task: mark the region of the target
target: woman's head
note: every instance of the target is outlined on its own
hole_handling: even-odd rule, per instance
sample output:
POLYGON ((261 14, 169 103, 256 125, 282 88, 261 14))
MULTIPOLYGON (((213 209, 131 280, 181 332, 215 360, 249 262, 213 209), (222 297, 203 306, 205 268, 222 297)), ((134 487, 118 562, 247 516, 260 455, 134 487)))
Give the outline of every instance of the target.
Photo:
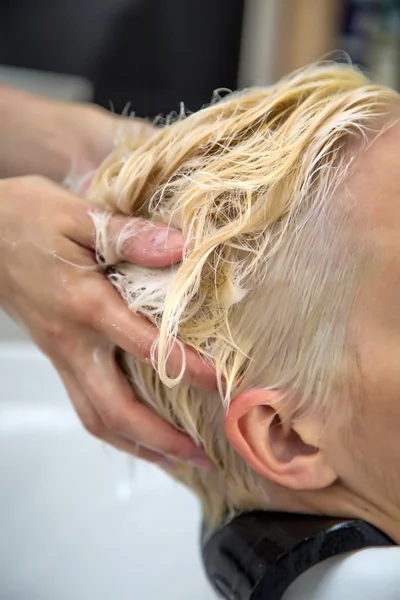
POLYGON ((172 474, 198 491, 210 519, 218 519, 223 512, 280 505, 278 497, 285 488, 292 490, 296 509, 304 509, 310 498, 302 492, 328 490, 337 485, 337 470, 322 449, 334 428, 352 421, 364 383, 355 325, 358 301, 370 267, 371 244, 368 236, 355 233, 362 229, 357 205, 361 199, 353 196, 348 184, 370 141, 386 128, 399 97, 392 90, 371 84, 361 73, 349 66, 322 63, 302 70, 273 86, 230 95, 199 112, 164 126, 151 141, 135 148, 121 144, 98 171, 88 197, 112 211, 162 222, 183 230, 186 242, 182 264, 166 270, 151 270, 127 264, 118 264, 107 242, 107 219, 97 214, 97 248, 102 260, 112 267, 110 278, 132 310, 142 313, 161 329, 154 363, 156 370, 125 355, 120 359, 140 399, 160 415, 191 435, 213 460, 217 468, 207 473, 179 464, 172 474), (215 366, 220 384, 220 394, 210 394, 168 378, 165 365, 172 342, 188 344, 215 366))

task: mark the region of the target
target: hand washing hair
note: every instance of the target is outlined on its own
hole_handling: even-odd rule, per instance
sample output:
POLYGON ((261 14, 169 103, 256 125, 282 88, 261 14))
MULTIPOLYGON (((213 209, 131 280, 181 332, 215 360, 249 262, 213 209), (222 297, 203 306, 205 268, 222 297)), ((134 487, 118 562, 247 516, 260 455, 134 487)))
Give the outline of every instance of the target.
POLYGON ((131 310, 142 314, 160 329, 159 339, 153 354, 153 365, 144 365, 122 352, 120 361, 139 399, 165 419, 190 435, 215 463, 215 469, 205 473, 183 464, 170 473, 193 489, 201 499, 207 520, 216 522, 226 513, 269 507, 268 481, 253 470, 228 441, 223 422, 231 400, 242 392, 257 387, 280 391, 288 404, 296 398, 296 415, 316 411, 327 424, 332 413, 347 408, 339 404, 358 383, 357 357, 347 327, 369 255, 367 245, 356 244, 349 233, 352 211, 342 203, 346 178, 357 155, 397 101, 397 93, 374 84, 352 66, 324 62, 300 70, 268 88, 252 89, 230 94, 195 113, 161 127, 155 136, 140 146, 123 140, 98 170, 87 197, 113 214, 137 216, 181 229, 186 241, 182 263, 169 269, 151 269, 120 262, 108 243, 107 216, 94 213, 97 235, 96 246, 99 259, 109 271, 109 277, 131 310), (167 376, 166 362, 173 343, 185 343, 216 367, 220 393, 204 392, 167 376))

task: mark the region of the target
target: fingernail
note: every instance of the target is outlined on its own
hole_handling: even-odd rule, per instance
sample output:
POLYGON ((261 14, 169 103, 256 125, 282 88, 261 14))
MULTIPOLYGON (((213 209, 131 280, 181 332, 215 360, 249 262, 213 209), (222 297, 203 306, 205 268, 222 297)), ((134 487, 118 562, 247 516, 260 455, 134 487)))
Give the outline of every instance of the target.
POLYGON ((153 249, 159 252, 162 252, 176 250, 182 250, 184 243, 184 239, 182 233, 174 229, 165 228, 158 228, 152 235, 150 243, 153 249))

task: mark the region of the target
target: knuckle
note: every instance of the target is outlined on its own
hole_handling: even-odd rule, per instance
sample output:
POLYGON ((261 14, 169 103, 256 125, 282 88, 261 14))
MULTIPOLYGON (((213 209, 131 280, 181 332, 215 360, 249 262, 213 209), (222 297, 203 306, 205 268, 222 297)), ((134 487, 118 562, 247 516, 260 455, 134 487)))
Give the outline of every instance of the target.
POLYGON ((45 186, 50 189, 56 185, 46 177, 42 175, 31 175, 32 179, 36 184, 37 185, 41 187, 45 186))
POLYGON ((70 299, 70 308, 71 312, 78 321, 82 323, 90 323, 93 317, 93 312, 95 309, 95 307, 91 300, 85 295, 81 296, 78 294, 70 299))
POLYGON ((42 323, 42 327, 47 343, 51 347, 55 347, 63 351, 68 351, 70 348, 70 337, 67 330, 66 331, 65 325, 60 322, 56 321, 46 321, 46 320, 42 323))
POLYGON ((31 187, 41 187, 44 185, 48 186, 48 182, 46 178, 40 175, 34 174, 29 174, 31 175, 26 175, 22 177, 21 178, 25 185, 31 187))
POLYGON ((86 300, 84 305, 82 309, 82 314, 85 318, 85 322, 93 326, 97 326, 97 325, 101 320, 104 313, 104 303, 103 298, 97 296, 93 296, 86 300))
POLYGON ((137 341, 135 348, 135 356, 140 362, 145 363, 149 363, 152 355, 152 349, 153 345, 151 341, 137 341))
POLYGON ((116 408, 115 407, 111 408, 103 409, 101 415, 102 423, 108 430, 119 433, 123 430, 124 422, 123 414, 116 408))
POLYGON ((81 418, 84 427, 88 433, 97 438, 102 438, 103 431, 103 427, 99 419, 94 415, 86 415, 81 418))
POLYGON ((85 293, 79 293, 71 294, 67 300, 65 308, 79 323, 91 325, 98 317, 102 310, 102 298, 91 293, 89 295, 86 291, 85 293))
POLYGON ((23 175, 2 180, 2 184, 7 193, 10 198, 17 198, 21 196, 21 192, 26 194, 30 200, 36 199, 38 202, 43 194, 43 188, 48 185, 45 178, 37 175, 23 175))

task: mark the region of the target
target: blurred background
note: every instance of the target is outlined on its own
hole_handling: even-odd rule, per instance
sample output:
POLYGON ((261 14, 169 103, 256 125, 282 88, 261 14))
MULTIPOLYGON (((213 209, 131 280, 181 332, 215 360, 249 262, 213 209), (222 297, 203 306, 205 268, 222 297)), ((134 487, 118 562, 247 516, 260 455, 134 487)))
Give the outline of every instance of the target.
POLYGON ((119 113, 129 102, 138 115, 147 116, 178 110, 181 100, 193 111, 208 102, 214 89, 220 87, 235 88, 249 85, 269 84, 284 74, 335 49, 345 49, 352 59, 384 82, 395 87, 399 87, 400 0, 217 0, 32 0, 0 0, 0 79, 48 94, 95 101, 106 107, 113 106, 119 113))

